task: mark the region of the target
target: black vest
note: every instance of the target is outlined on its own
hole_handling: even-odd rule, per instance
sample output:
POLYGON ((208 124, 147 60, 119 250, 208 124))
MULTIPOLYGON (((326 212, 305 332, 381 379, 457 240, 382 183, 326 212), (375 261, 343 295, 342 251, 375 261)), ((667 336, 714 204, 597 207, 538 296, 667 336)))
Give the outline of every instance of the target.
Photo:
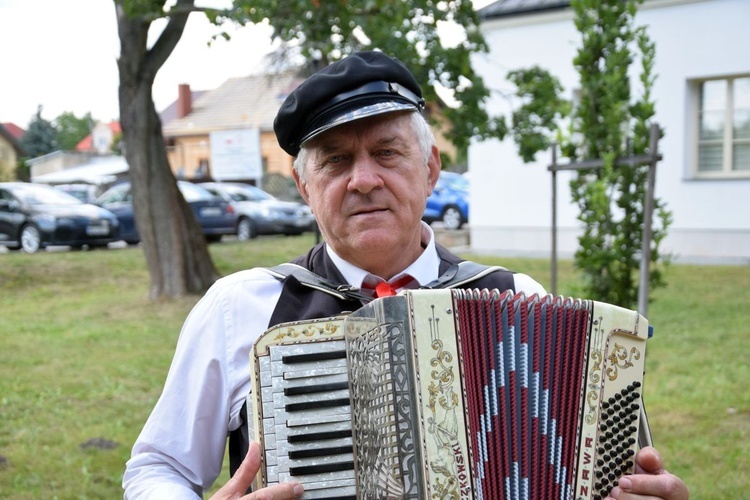
MULTIPOLYGON (((282 292, 269 322, 269 328, 285 322, 322 318, 334 316, 359 309, 364 304, 359 300, 345 300, 301 284, 294 276, 287 276, 283 281, 282 292)), ((306 254, 297 258, 291 262, 305 268, 324 278, 334 282, 344 284, 345 280, 328 256, 323 243, 315 246, 306 254)), ((247 403, 241 409, 241 426, 229 434, 230 476, 234 474, 247 453, 249 442, 247 424, 247 403)), ((462 286, 462 288, 496 289, 503 290, 511 289, 515 291, 513 273, 506 270, 498 270, 462 286)), ((440 245, 436 245, 439 258, 439 275, 443 274, 452 265, 463 261, 440 245)))

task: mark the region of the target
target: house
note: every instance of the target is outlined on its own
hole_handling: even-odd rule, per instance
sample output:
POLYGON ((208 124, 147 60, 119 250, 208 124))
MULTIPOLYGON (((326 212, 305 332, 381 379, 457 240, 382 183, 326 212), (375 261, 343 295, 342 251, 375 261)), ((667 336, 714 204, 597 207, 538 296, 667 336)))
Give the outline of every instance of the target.
POLYGON ((194 96, 188 84, 179 85, 175 117, 169 121, 163 119, 163 129, 170 166, 177 177, 194 180, 206 178, 249 181, 259 184, 263 176, 270 174, 291 175, 292 159, 278 146, 273 129, 273 121, 280 105, 289 93, 302 81, 292 73, 271 75, 254 75, 230 79, 214 90, 206 91, 194 96))
POLYGON ((119 121, 112 121, 108 123, 97 122, 94 126, 90 134, 85 137, 76 145, 75 150, 81 152, 85 152, 94 153, 100 155, 104 155, 111 154, 113 146, 121 134, 121 129, 119 121))
POLYGON ((97 122, 90 133, 77 144, 74 150, 68 151, 60 150, 35 158, 26 161, 30 168, 32 182, 56 183, 75 182, 88 182, 100 185, 105 185, 107 180, 121 177, 123 173, 119 171, 123 164, 126 172, 127 168, 123 157, 117 156, 112 153, 113 146, 120 136, 121 128, 118 121, 112 121, 108 123, 97 122), (105 164, 110 165, 116 165, 116 167, 101 167, 105 164), (109 172, 113 168, 118 172, 109 172))
MULTIPOLYGON (((636 25, 645 25, 656 48, 654 99, 657 108, 654 120, 666 131, 658 146, 663 157, 656 169, 656 194, 673 213, 673 222, 661 247, 678 262, 750 264, 750 60, 746 52, 750 39, 747 21, 750 17, 750 3, 746 0, 645 0, 635 17, 636 25)), ((469 149, 469 170, 472 181, 470 197, 472 208, 471 249, 480 253, 549 257, 551 252, 551 175, 547 168, 551 161, 551 153, 539 153, 533 163, 523 164, 511 139, 474 142, 469 149)), ((505 78, 509 71, 539 65, 560 79, 571 101, 580 87, 572 61, 581 42, 568 1, 554 0, 500 0, 480 10, 481 27, 489 47, 489 54, 474 57, 475 67, 489 88, 500 90, 488 103, 489 114, 510 116, 513 104, 508 97, 515 87, 505 78)), ((557 173, 558 255, 571 257, 577 248, 580 230, 577 207, 572 203, 567 184, 574 174, 568 171, 557 173)), ((634 73, 634 93, 639 89, 634 73)))
POLYGON ((15 178, 15 170, 18 164, 19 158, 23 156, 24 152, 20 144, 24 131, 19 127, 12 123, 0 123, 0 180, 10 180, 15 178))

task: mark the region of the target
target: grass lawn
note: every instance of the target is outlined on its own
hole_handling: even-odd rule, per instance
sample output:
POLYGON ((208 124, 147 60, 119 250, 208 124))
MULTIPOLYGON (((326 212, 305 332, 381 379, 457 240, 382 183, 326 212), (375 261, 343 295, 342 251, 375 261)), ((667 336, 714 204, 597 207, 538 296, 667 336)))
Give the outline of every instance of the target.
MULTIPOLYGON (((0 253, 0 498, 121 498, 121 476, 132 445, 161 390, 182 321, 199 297, 153 303, 147 299, 149 279, 141 249, 130 248, 88 252, 45 252, 34 255, 0 253)), ((695 499, 747 498, 750 486, 750 391, 746 388, 750 379, 750 267, 673 266, 667 270, 668 288, 656 291, 648 316, 656 332, 649 342, 645 393, 655 444, 664 455, 669 469, 685 479, 695 499)), ((214 261, 223 274, 258 265, 272 265, 302 253, 314 242, 311 235, 300 237, 266 237, 244 243, 228 242, 210 246, 214 261)), ((531 275, 549 287, 549 262, 544 260, 480 258, 475 260, 499 264, 531 275)), ((569 262, 562 262, 558 281, 560 294, 575 295, 577 280, 569 262)))

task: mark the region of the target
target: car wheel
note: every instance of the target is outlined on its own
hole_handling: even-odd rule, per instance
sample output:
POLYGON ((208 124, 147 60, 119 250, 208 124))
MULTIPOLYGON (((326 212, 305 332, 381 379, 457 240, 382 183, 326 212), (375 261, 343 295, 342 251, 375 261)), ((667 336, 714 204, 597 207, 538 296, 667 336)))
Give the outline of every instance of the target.
POLYGON ((38 228, 32 224, 28 224, 22 228, 20 241, 22 250, 27 253, 34 253, 42 248, 41 234, 38 228))
POLYGON ((237 234, 238 240, 242 241, 246 241, 257 237, 257 232, 254 222, 248 218, 243 218, 238 222, 237 229, 237 234))
POLYGON ((463 220, 460 211, 455 207, 451 206, 446 208, 443 212, 442 217, 442 221, 446 229, 453 230, 459 229, 463 225, 463 220))

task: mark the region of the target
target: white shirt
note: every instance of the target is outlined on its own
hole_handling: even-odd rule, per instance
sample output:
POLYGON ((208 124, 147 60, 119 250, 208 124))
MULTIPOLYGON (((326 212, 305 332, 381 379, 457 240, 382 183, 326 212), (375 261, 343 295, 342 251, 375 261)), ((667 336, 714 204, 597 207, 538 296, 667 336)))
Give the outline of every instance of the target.
MULTIPOLYGON (((240 410, 250 389, 249 353, 256 338, 266 330, 282 290, 281 282, 273 277, 262 267, 231 274, 217 281, 191 311, 183 326, 163 391, 133 448, 123 479, 126 499, 201 499, 204 490, 209 489, 221 471, 228 433, 241 425, 240 410)), ((437 278, 439 261, 431 228, 423 223, 423 240, 426 249, 416 261, 396 277, 408 273, 423 285, 437 278)), ((349 285, 360 287, 367 272, 343 260, 326 245, 326 250, 349 285)), ((520 292, 545 294, 544 288, 528 276, 515 273, 515 290, 520 292)))

